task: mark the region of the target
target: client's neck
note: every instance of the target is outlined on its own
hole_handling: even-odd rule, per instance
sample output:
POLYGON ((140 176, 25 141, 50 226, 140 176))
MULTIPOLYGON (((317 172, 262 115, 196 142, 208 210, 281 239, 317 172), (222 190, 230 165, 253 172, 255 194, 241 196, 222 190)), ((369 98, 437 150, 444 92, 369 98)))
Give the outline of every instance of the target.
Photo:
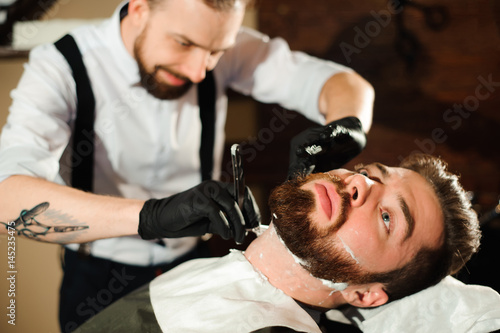
POLYGON ((271 224, 267 231, 253 241, 245 251, 245 256, 250 263, 258 270, 266 276, 271 284, 296 300, 312 306, 326 308, 333 308, 337 307, 345 302, 340 292, 335 292, 336 290, 324 284, 321 280, 314 277, 297 262, 296 258, 292 255, 279 238, 273 225, 271 224))

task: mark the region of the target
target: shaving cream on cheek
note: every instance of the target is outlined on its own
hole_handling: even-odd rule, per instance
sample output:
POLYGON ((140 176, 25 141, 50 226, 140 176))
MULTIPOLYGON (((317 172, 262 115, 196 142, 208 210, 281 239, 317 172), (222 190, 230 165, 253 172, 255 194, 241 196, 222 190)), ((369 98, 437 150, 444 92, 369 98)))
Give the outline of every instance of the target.
POLYGON ((351 249, 341 237, 342 236, 338 235, 337 236, 343 244, 344 248, 356 262, 356 264, 359 264, 359 260, 356 257, 354 253, 351 249))

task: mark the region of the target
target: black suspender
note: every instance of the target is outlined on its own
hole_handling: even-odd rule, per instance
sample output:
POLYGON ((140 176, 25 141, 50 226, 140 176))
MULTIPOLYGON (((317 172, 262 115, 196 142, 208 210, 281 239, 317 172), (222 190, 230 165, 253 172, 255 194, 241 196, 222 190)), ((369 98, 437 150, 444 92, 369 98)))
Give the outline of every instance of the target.
POLYGON ((95 100, 91 86, 81 54, 75 41, 71 35, 66 35, 55 43, 56 48, 63 54, 71 68, 76 85, 77 105, 73 142, 72 159, 72 170, 71 181, 73 187, 89 192, 93 191, 94 142, 95 100))
MULTIPOLYGON (((94 140, 95 100, 91 86, 81 54, 75 41, 69 33, 55 43, 56 48, 63 54, 71 68, 76 85, 77 101, 77 109, 74 132, 72 156, 72 186, 89 192, 93 191, 94 140)), ((206 72, 206 78, 198 86, 198 103, 200 107, 200 115, 202 127, 200 150, 201 175, 203 180, 212 179, 215 130, 215 110, 216 94, 215 81, 212 72, 206 72)))
POLYGON ((202 180, 208 180, 212 179, 213 159, 215 128, 215 109, 216 95, 215 82, 212 71, 207 72, 204 80, 198 84, 198 103, 200 107, 200 115, 202 126, 200 150, 200 159, 202 180))

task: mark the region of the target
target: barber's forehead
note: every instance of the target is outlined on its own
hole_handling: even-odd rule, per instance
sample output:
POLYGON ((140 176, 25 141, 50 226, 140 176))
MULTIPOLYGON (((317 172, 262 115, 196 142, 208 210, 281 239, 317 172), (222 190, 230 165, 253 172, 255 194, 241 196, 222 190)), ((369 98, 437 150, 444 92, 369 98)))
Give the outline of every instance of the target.
POLYGON ((183 3, 190 2, 188 1, 202 3, 216 10, 222 10, 220 11, 229 10, 239 10, 244 9, 254 1, 252 0, 148 0, 148 3, 155 5, 161 4, 164 5, 176 1, 183 3))

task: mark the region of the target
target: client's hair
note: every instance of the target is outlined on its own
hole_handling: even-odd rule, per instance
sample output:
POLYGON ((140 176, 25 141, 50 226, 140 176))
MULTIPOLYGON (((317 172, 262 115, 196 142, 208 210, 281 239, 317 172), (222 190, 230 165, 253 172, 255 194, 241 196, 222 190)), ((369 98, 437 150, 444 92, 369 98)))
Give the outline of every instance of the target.
POLYGON ((375 274, 370 274, 372 281, 377 281, 385 284, 385 290, 389 297, 389 302, 417 292, 436 284, 446 276, 458 272, 479 248, 481 235, 477 215, 472 208, 464 190, 458 181, 458 177, 447 170, 447 165, 443 160, 429 155, 419 154, 413 154, 402 162, 400 167, 415 171, 425 178, 432 187, 437 195, 444 217, 444 243, 438 248, 422 248, 412 260, 403 267, 390 272, 375 274))

